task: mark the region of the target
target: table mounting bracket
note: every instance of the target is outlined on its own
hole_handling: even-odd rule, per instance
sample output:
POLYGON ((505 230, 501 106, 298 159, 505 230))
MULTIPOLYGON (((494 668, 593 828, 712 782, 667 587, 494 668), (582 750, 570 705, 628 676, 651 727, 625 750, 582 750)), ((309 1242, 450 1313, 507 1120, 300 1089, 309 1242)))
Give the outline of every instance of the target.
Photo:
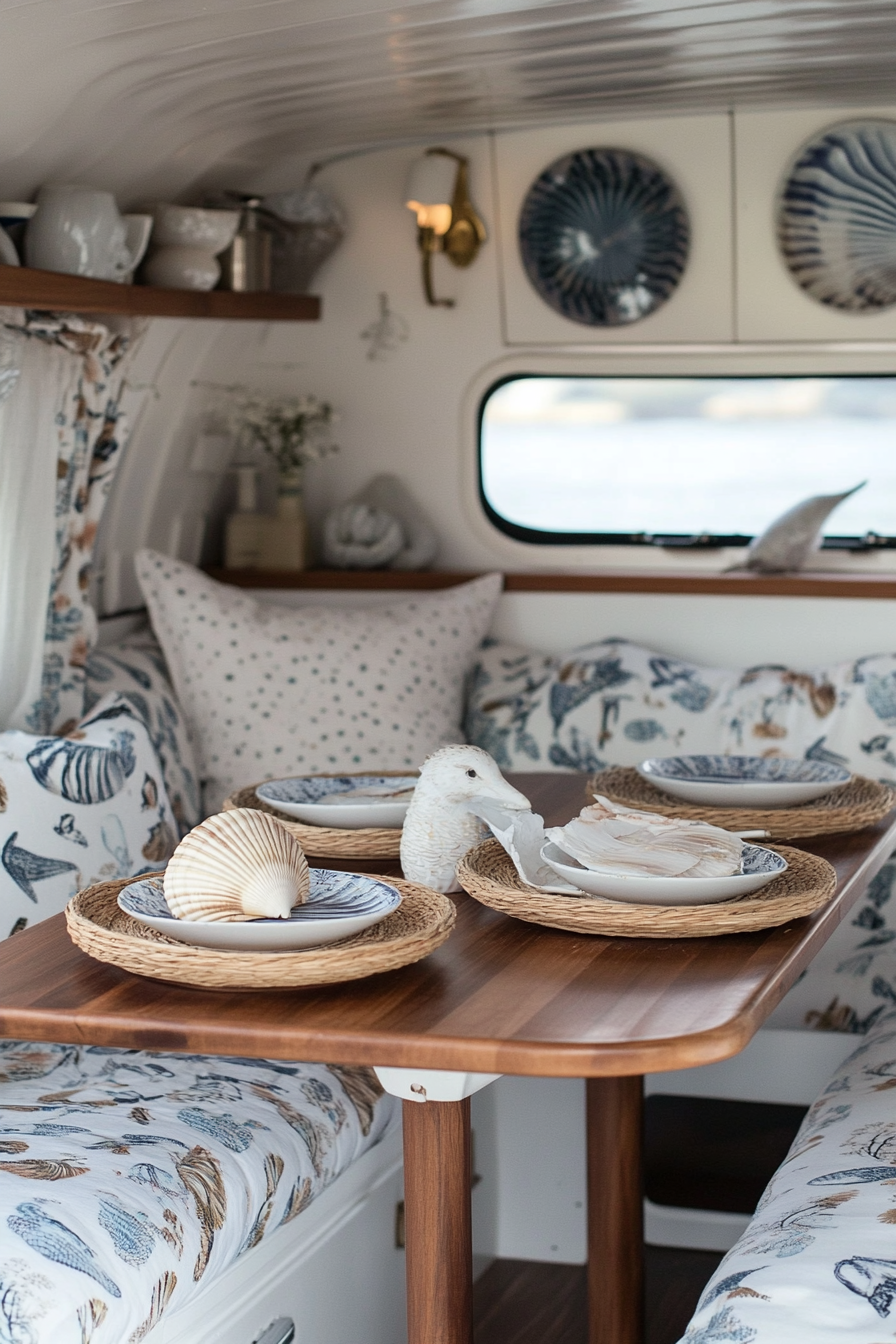
POLYGON ((381 1085, 387 1093, 407 1101, 459 1102, 479 1091, 497 1080, 503 1075, 470 1072, 386 1067, 375 1066, 374 1071, 381 1085))

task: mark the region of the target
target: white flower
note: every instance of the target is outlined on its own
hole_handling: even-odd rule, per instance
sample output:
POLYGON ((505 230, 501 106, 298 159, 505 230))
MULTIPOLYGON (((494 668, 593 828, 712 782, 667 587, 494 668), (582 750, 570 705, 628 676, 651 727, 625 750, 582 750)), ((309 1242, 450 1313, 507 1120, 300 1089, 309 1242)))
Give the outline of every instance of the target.
POLYGON ((232 399, 223 416, 242 449, 260 448, 274 459, 280 472, 289 471, 338 451, 338 446, 330 439, 329 428, 337 418, 331 406, 310 394, 269 398, 250 389, 235 386, 226 388, 232 399))

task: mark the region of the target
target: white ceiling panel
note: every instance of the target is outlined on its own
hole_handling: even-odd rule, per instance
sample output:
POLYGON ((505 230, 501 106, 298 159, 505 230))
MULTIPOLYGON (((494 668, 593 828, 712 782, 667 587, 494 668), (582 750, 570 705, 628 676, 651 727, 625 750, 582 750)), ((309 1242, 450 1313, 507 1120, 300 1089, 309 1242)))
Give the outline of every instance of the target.
POLYGON ((416 0, 406 5, 378 5, 375 0, 0 0, 0 197, 30 194, 43 180, 81 179, 116 189, 128 204, 148 196, 184 194, 203 184, 266 187, 314 156, 352 147, 562 121, 724 108, 893 102, 895 22, 893 0, 672 0, 416 0))

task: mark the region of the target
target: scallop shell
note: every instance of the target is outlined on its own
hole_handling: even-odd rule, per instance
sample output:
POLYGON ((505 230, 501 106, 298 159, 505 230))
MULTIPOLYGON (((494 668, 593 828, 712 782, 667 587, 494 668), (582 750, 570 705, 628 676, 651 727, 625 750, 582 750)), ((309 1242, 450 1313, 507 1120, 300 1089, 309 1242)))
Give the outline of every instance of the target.
POLYGON ((672 818, 627 808, 595 794, 595 804, 584 808, 579 816, 563 827, 547 829, 546 837, 588 869, 618 876, 697 877, 729 876, 739 871, 744 844, 740 837, 708 823, 672 818))
POLYGON ((170 910, 179 919, 212 922, 238 922, 262 917, 288 918, 292 907, 308 900, 311 873, 300 845, 277 819, 256 809, 240 808, 210 817, 187 834, 179 844, 164 873, 164 895, 170 910))

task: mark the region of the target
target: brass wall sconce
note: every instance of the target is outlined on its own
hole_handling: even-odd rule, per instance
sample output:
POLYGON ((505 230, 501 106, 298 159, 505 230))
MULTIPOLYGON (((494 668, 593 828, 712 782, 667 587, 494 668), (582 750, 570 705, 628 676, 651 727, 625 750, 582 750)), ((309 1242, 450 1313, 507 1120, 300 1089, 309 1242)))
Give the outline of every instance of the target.
POLYGON ((421 253, 423 285, 427 303, 432 306, 454 307, 455 300, 436 297, 433 289, 432 260, 437 253, 444 253, 455 266, 467 267, 474 261, 482 244, 487 238, 486 228, 469 199, 468 174, 468 159, 442 147, 427 149, 424 156, 414 164, 409 178, 405 205, 416 212, 418 228, 418 245, 421 253))

